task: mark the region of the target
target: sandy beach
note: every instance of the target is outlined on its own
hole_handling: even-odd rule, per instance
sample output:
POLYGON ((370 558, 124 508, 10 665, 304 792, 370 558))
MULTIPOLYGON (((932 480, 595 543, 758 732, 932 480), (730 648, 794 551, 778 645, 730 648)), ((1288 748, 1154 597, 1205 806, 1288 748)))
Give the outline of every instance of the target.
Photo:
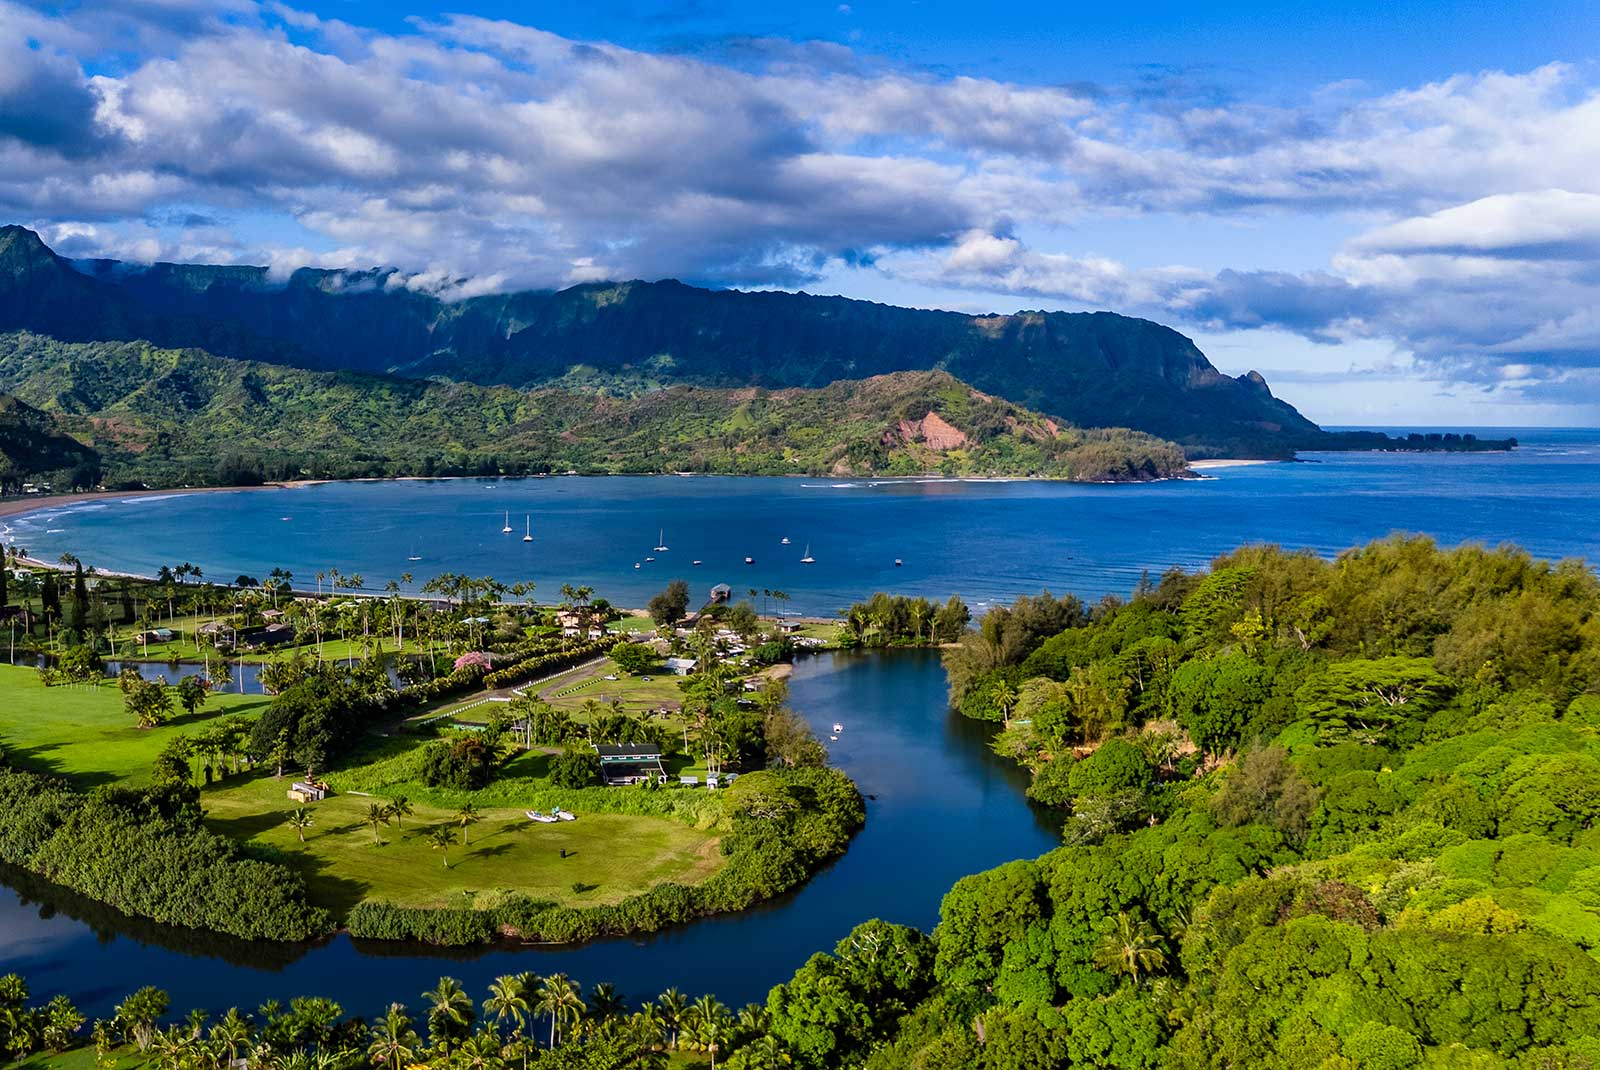
POLYGON ((1209 459, 1190 461, 1190 468, 1198 471, 1270 464, 1284 462, 1266 459, 1209 459))
POLYGON ((284 489, 285 484, 267 484, 261 486, 205 487, 150 490, 99 491, 52 495, 42 495, 0 500, 0 518, 9 517, 86 501, 105 499, 117 500, 145 496, 208 493, 249 490, 284 489))

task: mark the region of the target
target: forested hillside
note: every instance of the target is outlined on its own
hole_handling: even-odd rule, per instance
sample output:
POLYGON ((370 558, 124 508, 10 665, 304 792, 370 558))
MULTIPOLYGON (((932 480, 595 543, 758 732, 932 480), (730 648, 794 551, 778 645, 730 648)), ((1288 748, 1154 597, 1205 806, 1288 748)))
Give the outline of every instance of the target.
POLYGON ((1590 1068, 1600 1065, 1600 583, 1582 563, 1544 564, 1515 549, 1439 549, 1427 540, 1394 538, 1328 560, 1257 546, 1220 558, 1206 575, 1169 574, 1125 603, 1038 597, 995 611, 948 657, 954 700, 964 713, 1005 723, 996 747, 1033 770, 1033 796, 1060 814, 1066 844, 1057 851, 961 880, 947 895, 932 943, 909 931, 861 932, 810 963, 769 999, 773 1031, 802 1067, 944 1070, 1291 1068, 1590 1068))
POLYGON ((812 388, 894 372, 944 370, 988 393, 1084 427, 1130 427, 1180 442, 1196 456, 1285 456, 1297 448, 1349 448, 1274 396, 1259 375, 1232 377, 1219 373, 1191 340, 1163 325, 1106 312, 1077 314, 1036 312, 978 316, 803 294, 704 290, 672 281, 585 284, 565 290, 495 294, 451 302, 413 288, 397 271, 296 271, 285 280, 257 267, 66 261, 24 227, 0 227, 0 330, 28 330, 66 341, 135 341, 324 370, 375 372, 524 387, 601 382, 635 392, 656 385, 683 384, 704 387, 812 388))
POLYGON ((1034 475, 1079 480, 1143 480, 1187 473, 1180 449, 1141 433, 1104 429, 1083 431, 978 392, 941 372, 909 373, 836 383, 820 390, 709 390, 679 386, 630 397, 556 390, 525 391, 352 373, 312 372, 280 365, 229 360, 193 350, 162 350, 143 343, 65 343, 23 332, 0 336, 0 386, 45 411, 98 452, 110 484, 189 485, 317 477, 565 472, 638 473, 1034 475))
POLYGON ((61 430, 55 419, 8 394, 0 394, 0 493, 18 494, 24 484, 36 480, 46 481, 65 489, 94 486, 100 480, 100 461, 95 452, 61 430))

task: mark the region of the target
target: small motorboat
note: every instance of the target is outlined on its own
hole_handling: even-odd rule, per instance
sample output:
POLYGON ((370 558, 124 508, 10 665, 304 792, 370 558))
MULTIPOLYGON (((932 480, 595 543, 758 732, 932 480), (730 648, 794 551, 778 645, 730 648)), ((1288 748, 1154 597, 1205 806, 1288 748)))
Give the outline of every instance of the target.
POLYGON ((788 537, 783 537, 781 540, 781 545, 789 545, 791 541, 788 537))
POLYGON ((844 732, 844 726, 840 723, 835 722, 832 727, 832 730, 835 734, 844 732))
POLYGON ((894 567, 902 567, 904 562, 899 558, 894 559, 894 567))
POLYGON ((642 565, 638 562, 636 562, 633 567, 637 570, 637 569, 641 569, 642 565))
POLYGON ((830 741, 837 741, 839 737, 836 735, 830 735, 830 741))
POLYGON ((702 560, 696 559, 692 561, 692 565, 696 567, 700 566, 702 564, 702 560))
POLYGON ((647 562, 653 562, 657 559, 653 556, 648 556, 644 559, 646 563, 647 562))
POLYGON ((744 559, 744 563, 748 565, 754 564, 755 559, 751 556, 746 556, 744 559))
POLYGON ((575 821, 578 817, 573 813, 557 807, 552 810, 553 816, 552 820, 569 821, 575 821))
POLYGON ((550 814, 544 814, 536 810, 528 810, 524 812, 530 820, 540 823, 554 823, 559 819, 555 816, 550 814))

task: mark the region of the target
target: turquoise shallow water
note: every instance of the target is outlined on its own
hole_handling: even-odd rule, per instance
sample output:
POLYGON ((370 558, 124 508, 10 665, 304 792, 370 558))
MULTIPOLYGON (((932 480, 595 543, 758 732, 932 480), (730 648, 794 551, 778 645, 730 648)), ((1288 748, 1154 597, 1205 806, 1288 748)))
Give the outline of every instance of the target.
POLYGON ((554 600, 562 582, 584 583, 621 605, 641 605, 672 578, 688 579, 698 596, 717 583, 788 592, 790 611, 828 615, 878 588, 942 598, 959 591, 974 606, 1047 587, 1091 598, 1131 589, 1142 571, 1195 566, 1244 541, 1271 541, 1328 553, 1398 530, 1427 532, 1446 542, 1516 540, 1539 555, 1595 557, 1600 531, 1600 431, 1526 431, 1523 448, 1510 454, 1321 454, 1290 463, 1213 470, 1202 480, 1111 486, 1031 482, 851 481, 802 478, 638 477, 384 482, 94 502, 12 518, 10 538, 47 560, 69 550, 102 567, 143 572, 190 560, 218 579, 288 567, 299 584, 314 588, 318 570, 359 573, 370 588, 409 571, 420 581, 444 571, 537 581, 539 593, 554 600), (527 517, 535 540, 522 542, 527 517), (808 547, 816 564, 800 563, 808 547), (514 532, 502 535, 508 512, 514 532))

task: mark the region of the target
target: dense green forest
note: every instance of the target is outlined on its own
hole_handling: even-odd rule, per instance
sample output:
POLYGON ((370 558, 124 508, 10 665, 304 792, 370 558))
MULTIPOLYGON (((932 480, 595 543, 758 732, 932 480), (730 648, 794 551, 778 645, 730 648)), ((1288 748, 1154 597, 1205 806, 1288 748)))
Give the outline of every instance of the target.
POLYGON ((0 389, 59 418, 61 426, 94 447, 110 484, 166 486, 246 483, 295 478, 560 472, 635 473, 1035 475, 1078 480, 1141 480, 1184 474, 1182 450, 1145 434, 1118 430, 1080 430, 975 391, 942 372, 908 373, 836 383, 818 390, 711 390, 680 386, 629 397, 558 390, 525 391, 227 360, 194 350, 161 350, 143 343, 64 343, 27 333, 0 335, 0 389))

